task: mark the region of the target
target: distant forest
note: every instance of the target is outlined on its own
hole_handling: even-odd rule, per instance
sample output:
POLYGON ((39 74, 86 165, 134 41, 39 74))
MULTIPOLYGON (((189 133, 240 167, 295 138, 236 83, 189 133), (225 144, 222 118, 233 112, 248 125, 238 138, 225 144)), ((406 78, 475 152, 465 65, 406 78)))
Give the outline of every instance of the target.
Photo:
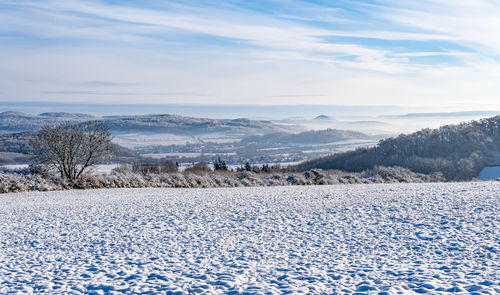
POLYGON ((301 170, 307 170, 315 168, 328 169, 336 169, 353 172, 358 172, 378 166, 398 166, 407 168, 416 173, 442 173, 447 180, 470 180, 477 176, 481 169, 487 165, 500 164, 500 116, 454 125, 447 125, 437 129, 426 129, 407 135, 402 135, 380 141, 377 146, 370 148, 359 148, 354 151, 345 152, 305 162, 297 167, 301 170))

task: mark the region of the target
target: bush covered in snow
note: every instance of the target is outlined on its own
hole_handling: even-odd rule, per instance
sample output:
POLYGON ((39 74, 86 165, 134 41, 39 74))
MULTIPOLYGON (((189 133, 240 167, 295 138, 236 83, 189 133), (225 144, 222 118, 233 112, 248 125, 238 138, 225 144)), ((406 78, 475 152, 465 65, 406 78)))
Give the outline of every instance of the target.
POLYGON ((295 172, 282 172, 258 173, 251 171, 215 171, 200 173, 196 171, 180 173, 152 173, 148 174, 136 173, 123 167, 114 170, 108 175, 94 175, 88 174, 75 181, 62 180, 49 172, 38 167, 33 167, 15 171, 0 170, 0 193, 31 191, 40 191, 76 189, 111 188, 137 188, 150 187, 183 188, 205 188, 228 187, 307 185, 322 185, 368 183, 427 182, 434 182, 445 181, 441 174, 428 175, 415 173, 407 169, 399 167, 378 167, 358 173, 352 173, 333 170, 326 171, 315 169, 301 173, 295 172))
POLYGON ((63 188, 62 184, 57 182, 53 179, 49 178, 45 178, 39 174, 24 174, 18 171, 11 173, 3 172, 3 170, 0 174, 0 193, 18 192, 29 191, 48 191, 64 189, 63 188))

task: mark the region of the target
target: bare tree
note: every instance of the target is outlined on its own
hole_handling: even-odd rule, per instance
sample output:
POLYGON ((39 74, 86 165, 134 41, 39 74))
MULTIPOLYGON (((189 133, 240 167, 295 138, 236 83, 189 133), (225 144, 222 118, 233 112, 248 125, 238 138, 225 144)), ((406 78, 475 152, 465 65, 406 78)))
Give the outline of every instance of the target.
POLYGON ((113 152, 111 141, 111 136, 108 129, 104 124, 97 122, 86 122, 78 124, 72 124, 66 123, 53 127, 48 126, 43 128, 32 142, 35 156, 37 163, 47 165, 56 169, 60 174, 61 178, 65 178, 69 180, 75 180, 82 176, 85 170, 99 162, 112 156, 113 152))

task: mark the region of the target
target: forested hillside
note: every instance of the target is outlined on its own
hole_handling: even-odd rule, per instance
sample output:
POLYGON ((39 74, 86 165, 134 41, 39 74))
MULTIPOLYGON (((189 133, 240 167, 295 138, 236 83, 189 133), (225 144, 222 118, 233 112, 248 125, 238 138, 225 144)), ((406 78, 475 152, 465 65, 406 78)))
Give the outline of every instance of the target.
POLYGON ((442 172, 447 180, 465 180, 475 178, 485 165, 500 164, 500 116, 490 118, 454 125, 449 125, 436 129, 426 129, 407 135, 402 135, 380 141, 377 146, 370 148, 362 148, 355 150, 309 161, 299 165, 299 169, 304 170, 313 168, 336 169, 355 172, 373 168, 375 166, 399 166, 407 168, 415 172, 424 173, 442 172))

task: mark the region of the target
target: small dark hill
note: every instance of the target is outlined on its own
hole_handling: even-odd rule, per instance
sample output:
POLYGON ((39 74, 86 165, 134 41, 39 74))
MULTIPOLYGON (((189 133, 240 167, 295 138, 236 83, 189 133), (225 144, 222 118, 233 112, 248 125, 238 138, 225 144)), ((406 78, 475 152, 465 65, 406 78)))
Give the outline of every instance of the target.
POLYGON ((323 121, 334 121, 336 120, 331 117, 326 115, 320 115, 316 117, 312 120, 323 121))

